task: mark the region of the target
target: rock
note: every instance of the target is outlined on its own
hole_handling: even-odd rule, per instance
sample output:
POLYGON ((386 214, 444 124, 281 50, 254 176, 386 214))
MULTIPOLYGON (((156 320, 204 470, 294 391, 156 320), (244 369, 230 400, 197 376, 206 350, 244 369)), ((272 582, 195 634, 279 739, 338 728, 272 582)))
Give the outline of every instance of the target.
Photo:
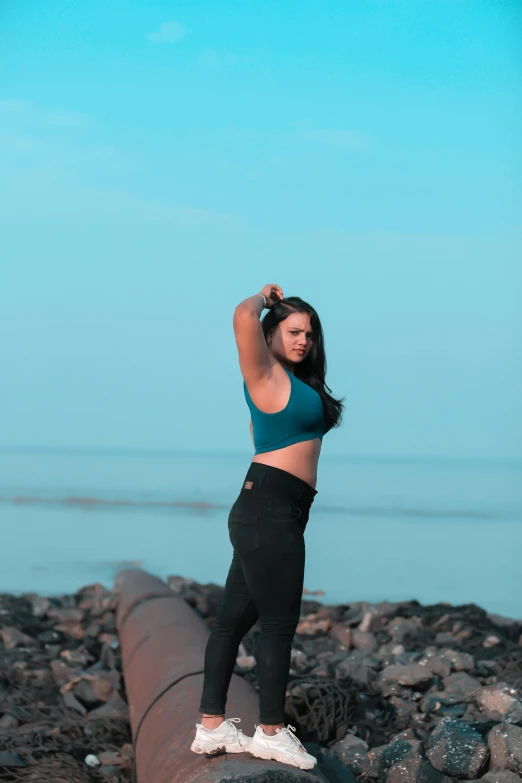
POLYGON ((105 751, 98 754, 98 758, 102 766, 113 766, 120 769, 132 769, 132 759, 127 755, 122 755, 121 752, 115 751, 105 751))
POLYGON ((93 656, 86 650, 82 647, 72 650, 67 649, 60 652, 60 656, 65 661, 72 664, 83 666, 87 665, 94 660, 93 656))
POLYGON ((117 603, 117 597, 102 585, 98 583, 94 583, 83 588, 77 593, 78 603, 78 608, 82 610, 89 610, 93 618, 99 616, 108 610, 115 610, 117 603))
POLYGON ((392 696, 389 700, 395 709, 397 718, 400 725, 408 725, 410 719, 413 714, 417 713, 417 703, 408 701, 397 696, 392 696))
POLYGON ((327 633, 331 624, 330 619, 326 618, 322 619, 318 619, 316 615, 314 614, 305 616, 298 624, 295 632, 299 635, 303 635, 314 636, 327 633))
POLYGON ((55 626, 55 631, 59 631, 64 634, 73 639, 79 640, 84 638, 86 634, 80 623, 74 623, 62 623, 55 626))
POLYGON ((111 670, 115 669, 116 667, 117 658, 114 650, 118 649, 104 642, 100 655, 100 660, 104 667, 111 670))
POLYGON ((374 779, 378 778, 381 763, 381 759, 388 747, 388 745, 383 745, 374 748, 368 752, 367 757, 366 768, 363 773, 363 779, 367 778, 374 779))
MULTIPOLYGON (((522 780, 518 775, 512 772, 505 770, 497 770, 489 772, 481 778, 482 781, 486 781, 486 783, 520 783, 522 780)), ((470 780, 466 783, 472 783, 470 780)))
POLYGON ((473 656, 467 653, 456 651, 451 649, 447 649, 439 652, 440 657, 449 661, 452 666, 453 670, 457 672, 462 671, 473 671, 475 664, 473 656))
POLYGON ((483 646, 484 648, 488 648, 496 645, 500 643, 500 638, 497 636, 493 635, 489 635, 483 642, 483 646))
POLYGON ((17 628, 5 625, 0 629, 0 633, 5 649, 13 649, 16 647, 33 647, 37 644, 33 638, 17 629, 17 628))
POLYGON ((19 723, 16 717, 11 714, 7 712, 2 715, 0 719, 0 734, 4 732, 8 732, 18 727, 19 723))
POLYGON ((63 661, 55 659, 50 664, 53 677, 57 685, 61 688, 73 682, 78 680, 81 675, 81 670, 76 668, 74 669, 66 665, 63 661))
POLYGON ((291 668, 298 672, 302 671, 309 666, 308 659, 306 655, 303 651, 296 648, 292 648, 291 653, 291 668))
POLYGON ((397 664, 393 664, 384 668, 380 676, 380 680, 388 680, 395 681, 404 686, 413 686, 428 682, 433 676, 428 668, 419 664, 409 664, 405 665, 397 664))
POLYGON ((348 676, 360 685, 367 686, 374 681, 377 677, 375 669, 377 662, 372 666, 365 657, 351 653, 338 663, 335 669, 335 679, 342 679, 348 676))
POLYGON ((487 615, 488 619, 496 625, 509 628, 509 627, 516 626, 520 624, 520 620, 518 620, 493 613, 488 613, 487 615))
POLYGON ((342 763, 351 768, 356 775, 360 775, 368 768, 368 746, 366 742, 360 738, 350 733, 348 733, 344 738, 333 745, 330 749, 342 763))
POLYGON ((89 705, 93 705, 101 701, 107 702, 113 693, 113 688, 111 684, 101 679, 89 678, 82 678, 78 684, 74 687, 73 692, 76 698, 89 705))
POLYGON ((236 663, 239 668, 245 671, 250 671, 254 669, 256 665, 256 660, 254 656, 237 656, 236 663))
POLYGON ((112 765, 108 766, 101 766, 98 770, 99 775, 110 783, 114 783, 121 780, 119 773, 119 768, 115 766, 112 765))
POLYGON ((500 769, 512 771, 518 774, 522 774, 522 728, 513 725, 509 723, 503 723, 490 730, 488 737, 488 744, 491 756, 490 767, 491 770, 500 769))
POLYGON ((522 721, 522 702, 518 697, 517 691, 505 683, 497 683, 492 685, 481 688, 475 695, 475 701, 485 719, 501 722, 502 721, 516 723, 522 721))
POLYGON ((403 740, 411 742, 412 741, 417 741, 414 733, 412 729, 409 728, 401 732, 390 739, 390 745, 400 740, 403 740))
POLYGON ((0 751, 0 767, 8 768, 11 767, 25 767, 26 765, 24 761, 20 757, 13 753, 6 751, 0 751))
POLYGON ((454 636, 448 633, 444 632, 437 633, 434 641, 436 645, 443 646, 452 646, 455 642, 454 636))
POLYGON ((84 618, 84 613, 81 609, 73 608, 59 608, 53 607, 48 610, 48 616, 54 620, 61 624, 76 624, 81 622, 84 618))
POLYGON ((352 630, 351 636, 352 644, 355 649, 365 652, 372 652, 377 649, 378 645, 377 639, 373 633, 359 630, 359 629, 352 630))
POLYGON ((179 576, 169 576, 167 579, 167 583, 170 588, 175 594, 182 595, 191 590, 196 586, 196 582, 192 579, 186 578, 179 576))
POLYGON ((375 606, 370 606, 364 613, 361 621, 357 629, 362 633, 367 633, 376 626, 376 622, 380 619, 380 614, 375 606))
POLYGON ((449 660, 445 659, 440 655, 436 654, 437 655, 425 655, 417 661, 417 663, 427 668, 432 674, 442 678, 448 677, 453 671, 451 663, 449 660))
POLYGON ((341 623, 335 625, 331 627, 329 633, 331 637, 348 650, 352 647, 352 642, 351 629, 347 626, 341 623))
POLYGON ((383 668, 394 663, 405 663, 402 659, 405 652, 404 646, 391 641, 380 646, 375 654, 383 668))
POLYGON ((396 643, 401 643, 405 640, 407 636, 414 636, 418 635, 420 623, 418 618, 414 619, 411 619, 400 617, 391 620, 386 629, 396 643))
POLYGON ((116 634, 112 633, 104 632, 99 635, 99 641, 103 644, 109 645, 114 651, 120 648, 119 640, 116 634))
POLYGON ((407 756, 413 752, 409 743, 399 739, 396 743, 387 746, 383 752, 379 755, 378 775, 377 777, 378 783, 385 783, 388 779, 388 774, 391 767, 400 762, 407 756))
POLYGON ((438 710, 443 706, 448 707, 454 705, 464 705, 473 701, 475 695, 482 687, 480 682, 476 679, 464 672, 457 672, 446 677, 443 681, 445 688, 443 691, 434 691, 430 692, 426 695, 421 703, 421 711, 426 712, 438 710))
POLYGON ((386 770, 385 776, 379 779, 379 783, 412 783, 454 783, 454 778, 449 777, 436 770, 423 758, 417 754, 413 753, 406 756, 402 759, 396 762, 386 770))
POLYGON ((33 593, 24 595, 31 604, 32 610, 33 615, 38 618, 45 618, 48 612, 51 607, 51 603, 47 597, 43 597, 33 593))
POLYGON ((62 699, 65 706, 66 707, 75 711, 83 716, 87 714, 87 710, 84 705, 80 703, 71 690, 62 695, 62 699))
POLYGON ((442 722, 433 732, 424 745, 426 757, 434 768, 442 773, 459 778, 477 778, 484 767, 488 758, 488 748, 481 735, 466 723, 455 720, 448 720, 442 722))
POLYGON ((445 692, 450 693, 453 695, 466 697, 467 700, 471 700, 474 693, 481 688, 481 683, 476 679, 472 677, 463 671, 459 671, 444 678, 443 681, 445 692))
POLYGON ((61 641, 62 635, 55 630, 47 630, 38 634, 37 639, 46 645, 50 644, 54 644, 61 641))
POLYGON ((89 712, 88 715, 89 719, 123 718, 128 720, 128 704, 116 693, 107 703, 89 712))

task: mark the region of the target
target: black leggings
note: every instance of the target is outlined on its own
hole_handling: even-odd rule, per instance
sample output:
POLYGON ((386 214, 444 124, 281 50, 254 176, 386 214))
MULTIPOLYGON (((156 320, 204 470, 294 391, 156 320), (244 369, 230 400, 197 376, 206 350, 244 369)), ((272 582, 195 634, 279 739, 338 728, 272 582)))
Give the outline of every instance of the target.
POLYGON ((260 698, 260 723, 270 725, 283 723, 285 698, 289 672, 292 642, 300 615, 305 559, 304 533, 311 505, 317 492, 305 481, 284 470, 253 462, 249 468, 239 495, 231 509, 228 521, 229 534, 234 552, 223 595, 205 653, 204 681, 200 712, 210 715, 224 715, 229 685, 236 659, 240 641, 260 617, 261 631, 257 656, 257 668, 260 698))

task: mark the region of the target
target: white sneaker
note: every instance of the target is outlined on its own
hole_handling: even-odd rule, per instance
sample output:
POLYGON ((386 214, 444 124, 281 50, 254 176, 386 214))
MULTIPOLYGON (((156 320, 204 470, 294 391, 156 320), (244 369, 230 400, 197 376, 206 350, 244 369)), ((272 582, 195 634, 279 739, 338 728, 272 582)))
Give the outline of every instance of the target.
POLYGON ((295 728, 291 726, 276 730, 276 734, 272 736, 266 735, 261 726, 257 726, 248 751, 250 755, 267 760, 274 760, 294 766, 304 770, 313 768, 317 763, 317 759, 308 753, 295 735, 295 728))
POLYGON ((241 722, 239 718, 231 718, 225 720, 215 730, 210 730, 201 724, 197 723, 196 735, 191 746, 191 750, 196 753, 210 755, 225 753, 239 753, 247 751, 249 749, 252 739, 246 735, 233 724, 241 722))

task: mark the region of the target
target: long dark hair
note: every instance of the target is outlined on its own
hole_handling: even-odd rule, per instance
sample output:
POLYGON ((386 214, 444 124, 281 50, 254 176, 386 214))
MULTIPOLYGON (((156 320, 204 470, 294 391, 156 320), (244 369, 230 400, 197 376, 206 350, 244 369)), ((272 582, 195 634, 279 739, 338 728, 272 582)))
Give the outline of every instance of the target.
POLYGON ((331 390, 325 382, 325 378, 327 366, 324 343, 324 336, 319 316, 313 307, 299 297, 288 297, 275 303, 262 319, 261 326, 266 340, 269 332, 293 312, 308 313, 313 336, 311 351, 303 362, 295 364, 295 376, 319 393, 322 399, 326 426, 326 430, 339 426, 342 420, 343 399, 337 400, 330 395, 331 390))

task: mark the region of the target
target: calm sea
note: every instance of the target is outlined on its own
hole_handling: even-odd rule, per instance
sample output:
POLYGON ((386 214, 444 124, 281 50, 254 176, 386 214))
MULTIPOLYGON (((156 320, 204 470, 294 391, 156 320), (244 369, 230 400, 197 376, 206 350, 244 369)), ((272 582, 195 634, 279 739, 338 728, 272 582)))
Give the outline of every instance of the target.
MULTIPOLYGON (((370 601, 416 599, 424 603, 444 601, 454 604, 474 602, 495 613, 522 618, 522 463, 382 460, 335 457, 322 454, 317 492, 306 533, 307 559, 305 584, 308 591, 324 590, 323 602, 334 603, 365 599, 370 601)), ((250 460, 249 456, 23 452, 0 452, 0 592, 40 592, 51 594, 72 591, 87 583, 98 580, 109 587, 121 564, 138 564, 163 578, 172 573, 223 585, 231 557, 227 528, 228 511, 240 488, 250 460)))

